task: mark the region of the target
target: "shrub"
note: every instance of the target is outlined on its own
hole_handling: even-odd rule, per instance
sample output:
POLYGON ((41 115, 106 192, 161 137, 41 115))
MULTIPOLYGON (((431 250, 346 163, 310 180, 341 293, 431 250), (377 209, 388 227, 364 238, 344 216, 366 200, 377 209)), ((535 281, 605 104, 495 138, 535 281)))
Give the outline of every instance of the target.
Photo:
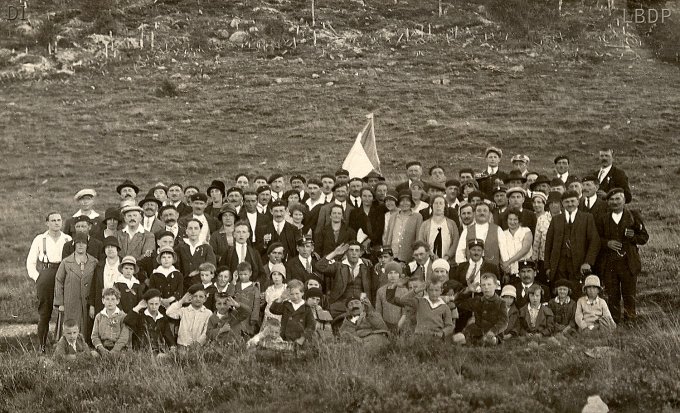
POLYGON ((35 38, 37 42, 40 46, 46 47, 50 44, 53 44, 56 39, 56 37, 60 30, 60 26, 51 20, 44 20, 40 25, 36 33, 35 38))

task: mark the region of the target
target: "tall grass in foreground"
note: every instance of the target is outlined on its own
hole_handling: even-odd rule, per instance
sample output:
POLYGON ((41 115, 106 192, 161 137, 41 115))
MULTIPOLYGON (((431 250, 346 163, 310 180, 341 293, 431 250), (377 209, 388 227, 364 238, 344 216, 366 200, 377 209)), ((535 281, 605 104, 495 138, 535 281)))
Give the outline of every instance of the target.
POLYGON ((445 343, 421 344, 398 339, 381 352, 369 352, 351 345, 336 343, 325 345, 303 358, 283 357, 277 354, 252 353, 240 348, 201 350, 161 363, 143 353, 128 353, 123 359, 54 363, 38 356, 19 342, 5 343, 5 352, 0 353, 0 411, 118 411, 122 408, 131 412, 157 410, 184 412, 209 410, 270 411, 350 411, 383 412, 399 410, 413 412, 451 411, 462 412, 579 412, 589 395, 599 394, 613 411, 670 411, 680 408, 680 320, 677 315, 663 313, 635 328, 621 328, 611 337, 577 337, 566 345, 531 348, 520 342, 508 342, 499 348, 455 347, 445 343), (601 346, 600 352, 585 352, 601 346))

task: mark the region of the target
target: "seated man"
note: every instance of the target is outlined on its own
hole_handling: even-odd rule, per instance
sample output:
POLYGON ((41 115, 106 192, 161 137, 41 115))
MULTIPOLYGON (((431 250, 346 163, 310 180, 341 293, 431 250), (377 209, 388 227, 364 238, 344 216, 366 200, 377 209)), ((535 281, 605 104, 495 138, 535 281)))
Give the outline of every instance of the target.
POLYGON ((389 343, 388 336, 388 329, 380 314, 375 311, 369 300, 365 297, 351 296, 346 301, 347 312, 339 318, 336 322, 342 320, 339 330, 339 334, 342 339, 352 342, 358 342, 365 346, 376 347, 381 347, 389 343))

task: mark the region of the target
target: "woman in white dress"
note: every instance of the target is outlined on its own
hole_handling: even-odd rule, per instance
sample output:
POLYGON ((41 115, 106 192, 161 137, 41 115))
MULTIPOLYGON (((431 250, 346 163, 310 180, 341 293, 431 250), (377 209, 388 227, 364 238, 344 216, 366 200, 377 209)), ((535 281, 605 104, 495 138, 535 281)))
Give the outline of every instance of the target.
POLYGON ((512 281, 512 279, 518 275, 518 261, 525 259, 530 259, 532 255, 533 236, 529 228, 522 226, 520 222, 520 212, 515 208, 508 210, 507 217, 508 229, 503 232, 503 239, 498 241, 505 246, 508 259, 501 261, 501 268, 504 274, 504 278, 505 284, 512 281))

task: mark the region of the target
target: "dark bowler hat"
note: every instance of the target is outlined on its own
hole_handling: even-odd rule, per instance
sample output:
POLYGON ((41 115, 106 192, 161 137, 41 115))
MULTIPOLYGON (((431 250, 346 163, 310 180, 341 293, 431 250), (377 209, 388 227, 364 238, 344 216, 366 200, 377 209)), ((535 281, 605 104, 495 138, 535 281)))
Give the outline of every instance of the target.
POLYGON ((120 194, 123 188, 128 187, 132 188, 135 192, 135 193, 139 193, 139 187, 134 184, 131 180, 127 179, 124 182, 117 186, 116 191, 120 194))
POLYGON ((530 268, 534 270, 536 270, 536 264, 534 261, 524 259, 526 260, 522 260, 518 261, 518 269, 520 270, 524 268, 530 268))
POLYGON ((508 184, 510 181, 519 180, 523 183, 526 182, 526 179, 519 170, 513 170, 509 172, 504 180, 504 183, 508 184))
POLYGON ((323 295, 322 291, 318 288, 311 288, 305 292, 304 297, 305 300, 309 298, 321 298, 324 296, 323 295))
POLYGON ((472 239, 468 241, 467 245, 468 249, 470 249, 474 247, 479 247, 484 248, 484 241, 480 239, 472 239))
POLYGON ((550 183, 549 183, 551 187, 563 186, 567 185, 559 178, 555 178, 551 179, 550 183))
POLYGON ((106 237, 103 242, 103 247, 105 248, 109 246, 115 246, 119 251, 121 248, 117 239, 115 236, 108 236, 110 237, 106 237))
POLYGON ((175 236, 174 235, 171 231, 165 230, 158 232, 155 236, 155 240, 158 241, 162 239, 163 237, 168 236, 172 237, 174 239, 175 236))
POLYGON ((205 194, 210 195, 211 190, 214 189, 218 189, 222 194, 222 196, 225 196, 225 191, 226 193, 224 181, 223 182, 219 180, 213 180, 208 188, 207 189, 205 194))
POLYGON ((530 190, 534 191, 537 186, 541 184, 550 184, 551 182, 550 178, 549 178, 545 175, 541 175, 539 174, 536 180, 530 186, 530 190))
POLYGON ((154 189, 151 189, 146 195, 144 199, 140 200, 138 204, 142 208, 144 204, 148 202, 152 202, 156 203, 159 209, 163 206, 161 201, 154 196, 153 193, 154 189))

